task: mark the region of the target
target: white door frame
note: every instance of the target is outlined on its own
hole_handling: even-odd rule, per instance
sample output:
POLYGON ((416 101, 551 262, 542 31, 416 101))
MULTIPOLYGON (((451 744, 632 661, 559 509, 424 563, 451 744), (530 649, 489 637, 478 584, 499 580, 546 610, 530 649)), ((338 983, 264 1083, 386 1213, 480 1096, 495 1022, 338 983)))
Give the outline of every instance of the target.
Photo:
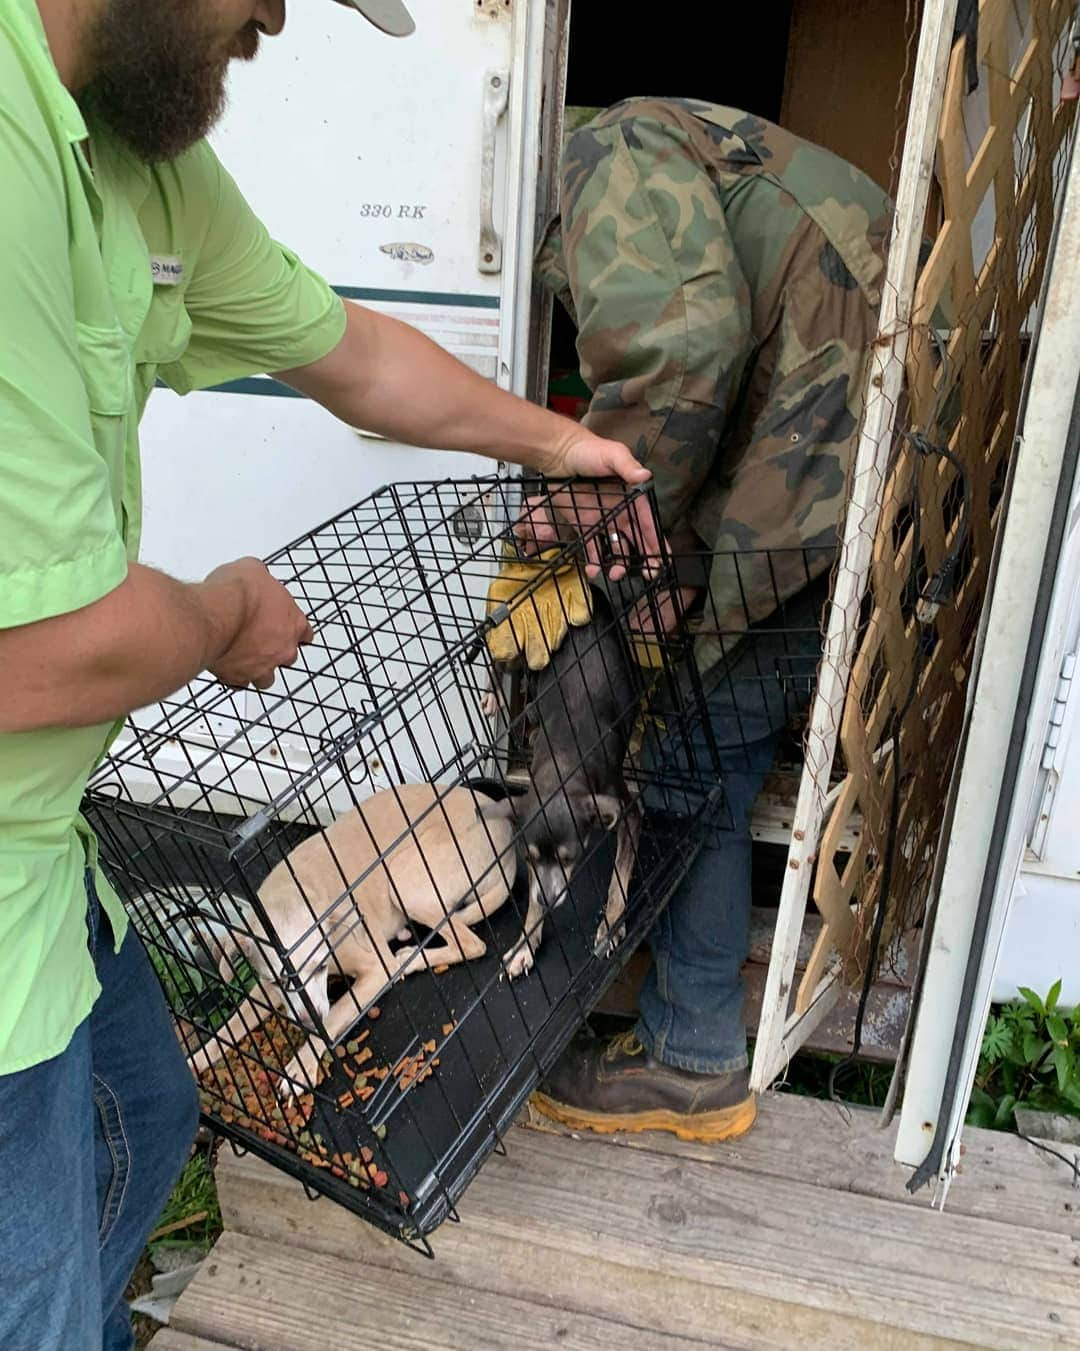
POLYGON ((859 610, 867 585, 897 407, 904 379, 910 317, 953 33, 957 0, 927 0, 922 20, 877 334, 867 368, 863 415, 853 471, 835 584, 828 611, 823 656, 806 739, 806 750, 755 1047, 750 1087, 761 1092, 778 1076, 837 1001, 841 989, 834 969, 824 975, 803 1008, 790 1011, 799 946, 815 863, 826 818, 829 782, 848 682, 856 647, 859 610))

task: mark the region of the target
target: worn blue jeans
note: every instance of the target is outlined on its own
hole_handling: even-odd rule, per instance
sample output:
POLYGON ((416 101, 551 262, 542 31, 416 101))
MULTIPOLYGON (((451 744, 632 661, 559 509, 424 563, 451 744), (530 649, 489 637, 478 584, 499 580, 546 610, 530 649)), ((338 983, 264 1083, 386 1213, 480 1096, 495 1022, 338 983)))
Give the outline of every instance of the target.
POLYGON ((65 1052, 48 1061, 0 1079, 0 1346, 6 1351, 127 1351, 135 1344, 124 1292, 148 1236, 189 1153, 198 1122, 197 1092, 156 978, 138 938, 130 930, 118 954, 114 953, 112 931, 88 879, 87 939, 103 989, 89 1018, 80 1025, 65 1052))
MULTIPOLYGON (((776 756, 784 725, 808 704, 812 677, 821 648, 818 624, 826 592, 824 582, 811 586, 785 606, 784 612, 758 625, 728 663, 705 678, 707 717, 718 756, 725 803, 721 819, 709 832, 682 882, 655 924, 650 938, 653 960, 640 994, 637 1037, 654 1058, 673 1067, 700 1073, 717 1073, 744 1068, 748 1064, 742 969, 749 952, 751 908, 752 810, 776 756)), ((707 739, 703 723, 698 723, 691 738, 693 763, 705 762, 707 739)), ((646 811, 663 809, 664 797, 647 787, 642 797, 646 811)), ((686 764, 691 753, 669 745, 660 752, 686 764)))

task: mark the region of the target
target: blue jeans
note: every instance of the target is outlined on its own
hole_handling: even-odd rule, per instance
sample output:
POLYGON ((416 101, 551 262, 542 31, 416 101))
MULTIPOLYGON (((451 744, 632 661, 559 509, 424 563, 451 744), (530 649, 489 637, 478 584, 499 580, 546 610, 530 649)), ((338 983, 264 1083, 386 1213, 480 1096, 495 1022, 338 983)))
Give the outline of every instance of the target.
POLYGON ((124 1290, 174 1182, 188 1157, 198 1122, 197 1092, 153 970, 136 935, 130 930, 118 954, 114 954, 112 931, 88 879, 87 939, 102 989, 94 1008, 60 1056, 0 1079, 0 1344, 4 1351, 127 1351, 135 1344, 124 1290))
MULTIPOLYGON (((784 726, 809 704, 810 680, 821 652, 819 620, 827 589, 823 581, 806 589, 786 605, 783 612, 752 628, 748 639, 726 664, 705 676, 707 716, 718 753, 725 808, 649 936, 653 959, 639 997, 638 1039, 654 1058, 673 1067, 705 1074, 742 1069, 748 1064, 742 971, 750 946, 752 837, 750 828, 753 806, 774 763, 784 726)), ((702 763, 707 743, 705 728, 699 723, 692 736, 694 761, 702 763)), ((646 812, 660 807, 661 797, 647 788, 642 796, 646 812)), ((664 752, 687 764, 686 752, 668 746, 664 752)))

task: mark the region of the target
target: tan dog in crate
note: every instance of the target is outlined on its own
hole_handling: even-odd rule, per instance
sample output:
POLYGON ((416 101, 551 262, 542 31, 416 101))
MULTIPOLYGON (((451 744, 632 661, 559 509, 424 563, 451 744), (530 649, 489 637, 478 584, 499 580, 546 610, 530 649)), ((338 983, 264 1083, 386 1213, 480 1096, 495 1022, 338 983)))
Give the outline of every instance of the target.
MULTIPOLYGON (((487 945, 472 927, 504 905, 514 885, 517 861, 512 824, 482 792, 419 783, 381 791, 293 849, 269 874, 257 892, 274 932, 263 941, 235 933, 221 961, 222 977, 228 979, 235 950, 247 959, 267 1000, 310 1028, 314 1022, 301 1000, 292 998, 285 985, 303 988, 330 1041, 336 1041, 390 982, 432 966, 481 958, 487 945), (410 937, 409 920, 440 932, 422 951, 413 945, 393 955, 389 943, 410 937), (334 974, 353 979, 350 989, 331 1006, 328 985, 334 974), (286 978, 280 953, 287 953, 296 978, 286 978)), ((189 1061, 196 1075, 209 1067, 262 1019, 250 997, 189 1061)), ((315 1033, 285 1069, 281 1092, 300 1092, 316 1082, 318 1063, 326 1046, 315 1033)), ((260 928, 252 916, 253 935, 260 928)))

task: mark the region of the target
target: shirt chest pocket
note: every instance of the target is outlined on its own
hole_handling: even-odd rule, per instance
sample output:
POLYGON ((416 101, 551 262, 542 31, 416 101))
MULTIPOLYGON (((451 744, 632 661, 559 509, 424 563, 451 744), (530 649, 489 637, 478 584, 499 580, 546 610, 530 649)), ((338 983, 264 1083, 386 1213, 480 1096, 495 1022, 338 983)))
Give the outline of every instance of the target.
POLYGON ((109 328, 76 320, 76 333, 80 366, 86 391, 94 443, 108 470, 113 504, 119 529, 124 540, 128 537, 128 499, 127 433, 134 400, 134 382, 131 350, 126 334, 117 326, 109 328))
POLYGON ((153 290, 149 309, 135 345, 135 363, 140 366, 158 366, 167 365, 180 359, 186 350, 191 336, 192 326, 184 301, 184 288, 176 285, 156 285, 153 290))
POLYGON ((133 395, 131 357, 126 336, 121 329, 100 327, 79 321, 76 325, 79 360, 91 413, 100 418, 123 417, 131 407, 133 395))

